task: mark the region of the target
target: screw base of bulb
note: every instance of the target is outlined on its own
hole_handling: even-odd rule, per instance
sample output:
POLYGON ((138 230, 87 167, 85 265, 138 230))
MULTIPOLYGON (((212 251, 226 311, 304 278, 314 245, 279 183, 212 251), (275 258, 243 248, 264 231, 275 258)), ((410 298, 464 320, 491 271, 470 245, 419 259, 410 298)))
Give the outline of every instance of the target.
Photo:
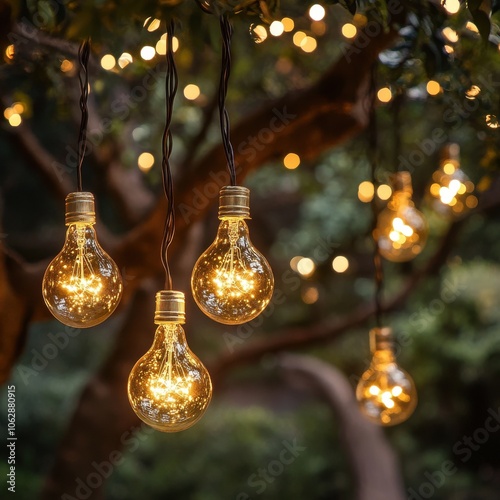
POLYGON ((95 212, 95 203, 93 194, 89 192, 74 192, 67 195, 66 200, 65 225, 69 225, 77 223, 95 224, 96 219, 95 212))
POLYGON ((376 328, 371 329, 369 334, 370 340, 370 349, 372 353, 379 351, 388 350, 392 351, 394 347, 394 342, 392 333, 392 329, 389 327, 384 327, 380 328, 376 327, 376 328))
POLYGON ((162 290, 156 293, 156 307, 154 319, 155 324, 173 323, 176 324, 185 324, 185 296, 183 292, 168 290, 162 290))
POLYGON ((250 217, 250 209, 249 202, 250 192, 248 188, 237 186, 225 186, 220 190, 219 199, 219 210, 218 215, 219 219, 235 217, 249 219, 250 217))

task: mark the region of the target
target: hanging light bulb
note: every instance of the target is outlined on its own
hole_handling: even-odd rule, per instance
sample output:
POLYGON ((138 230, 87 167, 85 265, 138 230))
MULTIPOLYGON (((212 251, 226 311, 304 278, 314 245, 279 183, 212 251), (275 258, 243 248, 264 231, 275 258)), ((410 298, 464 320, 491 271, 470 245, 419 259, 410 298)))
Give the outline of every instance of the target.
POLYGON ((361 411, 373 422, 384 426, 391 426, 406 421, 413 413, 417 404, 417 392, 413 381, 409 374, 403 370, 397 365, 394 354, 393 342, 391 328, 375 328, 370 331, 370 344, 372 355, 371 365, 363 374, 357 386, 356 395, 361 411))
POLYGON ((200 256, 193 269, 191 281, 192 290, 195 301, 205 314, 216 321, 227 324, 240 324, 251 320, 260 314, 268 304, 273 294, 274 280, 271 268, 262 254, 255 249, 249 238, 248 228, 244 219, 250 218, 249 205, 249 189, 238 186, 226 186, 220 190, 219 218, 221 221, 216 239, 208 249, 200 256))
POLYGON ((442 155, 441 166, 432 176, 433 181, 429 189, 430 198, 432 207, 439 213, 448 217, 455 217, 477 206, 477 198, 473 193, 474 189, 474 185, 460 167, 460 148, 458 144, 450 144, 443 148, 442 155))
POLYGON ((203 415, 211 399, 212 385, 208 371, 188 347, 184 331, 181 325, 185 323, 185 298, 182 292, 167 290, 156 293, 156 303, 155 322, 158 326, 152 346, 146 354, 137 361, 129 376, 128 383, 128 397, 133 410, 142 421, 159 431, 166 432, 176 432, 184 430, 195 424, 203 415))
POLYGON ((397 172, 394 177, 394 192, 385 210, 380 213, 374 235, 379 246, 381 255, 388 260, 399 262, 411 260, 421 253, 426 243, 428 230, 426 221, 422 213, 416 209, 412 200, 412 192, 411 177, 409 172, 397 172))
POLYGON ((62 250, 50 263, 44 275, 42 286, 43 298, 50 312, 61 322, 72 327, 83 328, 95 326, 108 318, 116 308, 122 295, 122 280, 116 264, 99 245, 94 228, 95 219, 94 196, 87 192, 73 192, 66 197, 66 226, 68 226, 65 243, 62 250))

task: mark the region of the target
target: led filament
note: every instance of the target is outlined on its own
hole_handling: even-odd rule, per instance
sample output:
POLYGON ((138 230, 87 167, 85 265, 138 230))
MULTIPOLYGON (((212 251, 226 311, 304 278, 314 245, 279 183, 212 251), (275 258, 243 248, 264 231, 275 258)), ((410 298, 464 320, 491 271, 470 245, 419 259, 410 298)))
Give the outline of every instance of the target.
POLYGON ((244 219, 249 217, 249 192, 246 188, 234 186, 223 187, 220 194, 219 217, 221 221, 215 241, 200 257, 194 266, 191 282, 194 299, 202 311, 211 318, 222 323, 231 324, 239 324, 249 321, 259 315, 267 305, 272 297, 274 282, 272 271, 267 261, 258 250, 254 248, 249 238, 248 228, 244 219))
POLYGON ((408 261, 416 257, 424 248, 427 238, 427 224, 422 213, 416 209, 412 200, 412 193, 411 178, 409 172, 400 172, 395 175, 394 192, 385 209, 379 215, 374 237, 378 243, 381 255, 386 259, 396 262, 408 261))
POLYGON ((372 359, 370 366, 363 374, 357 386, 356 395, 362 413, 375 423, 384 426, 390 426, 398 424, 408 419, 415 410, 417 403, 417 392, 412 378, 397 365, 394 354, 392 334, 390 328, 375 328, 370 331, 370 340, 372 359))
POLYGON ((68 226, 65 243, 62 250, 50 263, 43 278, 42 291, 44 300, 49 310, 58 320, 67 325, 80 328, 92 327, 106 320, 116 308, 122 295, 122 283, 119 271, 115 263, 99 245, 94 228, 95 221, 94 200, 92 193, 78 192, 68 194, 66 201, 66 225, 68 226))
POLYGON ((187 345, 185 334, 181 324, 185 323, 184 302, 184 294, 179 291, 163 291, 157 292, 155 322, 158 326, 152 346, 146 354, 137 361, 129 376, 128 383, 128 397, 133 410, 142 421, 159 431, 166 432, 176 432, 184 430, 195 424, 203 415, 211 399, 212 385, 208 371, 187 345))
POLYGON ((439 213, 448 217, 455 217, 466 212, 471 209, 476 207, 478 202, 476 197, 473 193, 474 189, 474 185, 460 167, 460 147, 456 144, 449 144, 444 148, 441 163, 440 169, 434 172, 432 177, 433 181, 429 189, 430 196, 432 207, 439 213))

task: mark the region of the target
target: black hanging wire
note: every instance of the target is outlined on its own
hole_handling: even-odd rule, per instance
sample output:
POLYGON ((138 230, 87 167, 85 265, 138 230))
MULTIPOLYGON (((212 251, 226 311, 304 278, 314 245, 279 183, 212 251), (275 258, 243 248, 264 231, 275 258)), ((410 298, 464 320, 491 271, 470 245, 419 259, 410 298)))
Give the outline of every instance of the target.
POLYGON ((168 249, 173 239, 175 231, 175 220, 174 201, 173 182, 169 158, 172 151, 172 140, 171 125, 174 101, 178 86, 178 77, 173 54, 174 21, 172 20, 167 27, 167 44, 166 59, 167 63, 165 89, 166 95, 165 107, 166 111, 166 120, 162 143, 162 176, 164 193, 167 201, 167 214, 164 227, 163 238, 161 248, 161 260, 166 274, 165 285, 165 289, 172 290, 172 279, 168 259, 168 249))
POLYGON ((88 38, 82 42, 79 48, 78 56, 80 68, 79 73, 79 79, 81 94, 80 101, 81 119, 78 142, 78 153, 77 176, 77 189, 80 193, 83 189, 82 184, 82 166, 86 151, 87 145, 88 104, 87 106, 89 91, 89 85, 88 64, 91 47, 91 40, 88 38))
POLYGON ((374 252, 373 256, 375 272, 375 292, 374 296, 375 304, 375 313, 376 327, 382 328, 382 297, 384 280, 383 279, 383 266, 376 232, 378 216, 378 211, 376 197, 376 190, 377 184, 376 173, 378 165, 378 139, 377 128, 376 103, 377 87, 376 89, 377 73, 377 63, 375 62, 372 67, 370 78, 369 103, 369 124, 368 128, 369 144, 369 158, 371 169, 371 173, 372 183, 374 187, 374 195, 371 202, 372 214, 372 235, 374 243, 374 252))
POLYGON ((230 180, 232 186, 236 186, 236 173, 234 157, 234 152, 230 138, 230 122, 228 113, 225 106, 226 99, 231 68, 231 41, 233 30, 226 13, 220 16, 220 25, 222 37, 222 56, 221 71, 219 89, 219 111, 222 140, 225 153, 230 180))

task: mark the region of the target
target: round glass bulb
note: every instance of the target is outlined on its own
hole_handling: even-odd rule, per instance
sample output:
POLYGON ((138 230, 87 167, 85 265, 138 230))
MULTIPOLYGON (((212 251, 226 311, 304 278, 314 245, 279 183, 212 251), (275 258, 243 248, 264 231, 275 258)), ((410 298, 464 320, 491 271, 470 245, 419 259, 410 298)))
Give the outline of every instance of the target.
POLYGON ((215 241, 197 260, 192 273, 191 282, 193 297, 202 311, 213 320, 226 324, 240 324, 252 320, 262 312, 271 300, 274 288, 274 280, 272 270, 264 256, 250 242, 248 227, 244 219, 248 217, 248 189, 239 187, 226 187, 221 192, 221 202, 219 213, 221 221, 215 241), (235 195, 222 194, 225 190, 234 189, 235 195))
POLYGON ((88 328, 99 324, 105 320, 114 312, 122 296, 122 281, 117 265, 98 243, 94 228, 95 216, 93 212, 93 196, 89 193, 72 193, 68 196, 66 219, 68 227, 65 242, 61 251, 51 262, 45 272, 42 284, 42 292, 45 303, 53 316, 66 325, 78 328, 88 328), (83 202, 92 208, 92 212, 68 212, 68 209, 81 208, 83 202), (78 198, 77 202, 72 198, 78 198))
MULTIPOLYGON (((375 342, 375 347, 372 351, 373 355, 371 365, 363 374, 357 386, 356 397, 363 414, 376 424, 384 426, 392 426, 406 421, 413 413, 417 404, 417 392, 413 381, 409 374, 398 366, 395 359, 392 345, 375 342)), ((390 329, 375 329, 370 333, 375 335, 390 329)))
POLYGON ((428 233, 427 223, 422 213, 416 209, 412 200, 411 179, 408 172, 399 172, 396 177, 394 193, 387 206, 379 215, 374 236, 378 243, 381 255, 388 260, 395 262, 402 262, 411 260, 421 253, 426 244, 428 233))
POLYGON ((128 381, 128 395, 130 403, 134 411, 141 420, 158 431, 167 432, 177 432, 187 429, 196 423, 203 415, 211 399, 212 391, 212 384, 208 371, 197 357, 188 347, 184 331, 180 324, 170 323, 163 323, 158 326, 152 346, 146 354, 137 361, 130 374, 128 381))

